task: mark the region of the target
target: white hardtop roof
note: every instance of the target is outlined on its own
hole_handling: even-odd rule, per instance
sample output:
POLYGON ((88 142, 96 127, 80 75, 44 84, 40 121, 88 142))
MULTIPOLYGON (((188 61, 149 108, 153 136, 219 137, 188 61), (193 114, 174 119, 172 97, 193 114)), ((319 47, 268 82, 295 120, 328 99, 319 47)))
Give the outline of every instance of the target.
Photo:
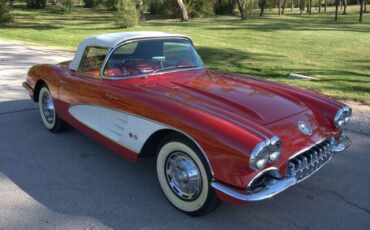
POLYGON ((94 46, 96 47, 100 47, 113 48, 122 43, 129 40, 137 39, 154 38, 177 37, 181 37, 190 39, 188 36, 179 34, 172 34, 163 32, 151 31, 141 31, 139 32, 127 32, 111 33, 98 35, 85 38, 79 45, 75 54, 74 58, 69 66, 70 69, 77 71, 84 52, 86 47, 94 46))

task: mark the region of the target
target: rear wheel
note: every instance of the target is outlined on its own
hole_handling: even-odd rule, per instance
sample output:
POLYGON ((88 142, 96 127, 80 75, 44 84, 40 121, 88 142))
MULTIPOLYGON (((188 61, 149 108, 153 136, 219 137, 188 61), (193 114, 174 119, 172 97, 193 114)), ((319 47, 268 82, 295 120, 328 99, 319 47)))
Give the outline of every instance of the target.
POLYGON ((157 173, 160 185, 165 195, 172 205, 189 215, 194 216, 203 215, 215 209, 220 203, 213 188, 210 186, 211 174, 206 161, 197 146, 189 140, 179 135, 169 135, 163 142, 158 153, 157 160, 157 173))
POLYGON ((49 131, 54 132, 58 132, 62 130, 64 125, 63 121, 60 119, 56 113, 52 96, 47 86, 42 86, 42 87, 39 93, 39 100, 38 100, 40 115, 44 125, 49 131))

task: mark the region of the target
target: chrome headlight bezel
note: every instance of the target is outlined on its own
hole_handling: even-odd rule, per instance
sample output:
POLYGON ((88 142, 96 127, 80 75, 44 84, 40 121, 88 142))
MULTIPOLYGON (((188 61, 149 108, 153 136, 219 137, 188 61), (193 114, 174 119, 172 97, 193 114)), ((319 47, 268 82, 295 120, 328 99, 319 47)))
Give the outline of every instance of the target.
POLYGON ((270 139, 270 149, 269 162, 273 162, 277 160, 279 157, 281 153, 282 147, 282 143, 278 137, 274 136, 270 139))
POLYGON ((250 156, 249 163, 249 167, 254 170, 259 170, 265 167, 266 164, 269 163, 276 161, 279 157, 281 153, 281 150, 282 144, 279 138, 275 136, 270 139, 259 143, 256 146, 252 152, 250 156))
POLYGON ((342 127, 350 122, 352 115, 352 109, 350 107, 346 106, 341 108, 340 108, 337 112, 334 118, 334 123, 337 128, 342 128, 342 127))

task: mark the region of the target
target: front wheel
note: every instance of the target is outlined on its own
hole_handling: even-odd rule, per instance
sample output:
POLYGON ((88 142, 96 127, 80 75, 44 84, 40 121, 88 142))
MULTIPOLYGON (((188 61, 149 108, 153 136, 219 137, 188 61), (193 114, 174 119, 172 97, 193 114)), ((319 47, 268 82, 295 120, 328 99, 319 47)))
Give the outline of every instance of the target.
POLYGON ((194 216, 203 215, 217 208, 220 203, 213 188, 210 186, 211 174, 208 165, 200 151, 195 144, 186 138, 179 135, 171 135, 163 141, 158 153, 157 160, 157 173, 160 185, 165 195, 172 205, 189 215, 194 216))
POLYGON ((62 121, 56 113, 52 96, 47 86, 43 86, 40 91, 39 94, 39 100, 38 100, 40 115, 44 125, 49 131, 54 132, 58 132, 62 130, 64 125, 63 121, 62 121))

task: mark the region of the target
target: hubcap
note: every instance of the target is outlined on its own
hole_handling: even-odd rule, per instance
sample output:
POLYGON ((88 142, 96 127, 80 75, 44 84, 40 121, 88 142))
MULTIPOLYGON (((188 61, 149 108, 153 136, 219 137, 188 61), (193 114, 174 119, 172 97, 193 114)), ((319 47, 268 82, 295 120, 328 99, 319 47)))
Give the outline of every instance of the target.
POLYGON ((196 199, 199 195, 201 191, 202 186, 202 182, 201 175, 198 168, 196 164, 189 156, 184 153, 180 152, 172 152, 168 157, 166 161, 165 166, 166 177, 169 185, 174 193, 180 198, 188 201, 196 199))
POLYGON ((42 98, 42 110, 45 118, 47 122, 51 124, 54 122, 55 116, 55 111, 53 102, 52 98, 49 93, 44 93, 43 97, 42 98))

